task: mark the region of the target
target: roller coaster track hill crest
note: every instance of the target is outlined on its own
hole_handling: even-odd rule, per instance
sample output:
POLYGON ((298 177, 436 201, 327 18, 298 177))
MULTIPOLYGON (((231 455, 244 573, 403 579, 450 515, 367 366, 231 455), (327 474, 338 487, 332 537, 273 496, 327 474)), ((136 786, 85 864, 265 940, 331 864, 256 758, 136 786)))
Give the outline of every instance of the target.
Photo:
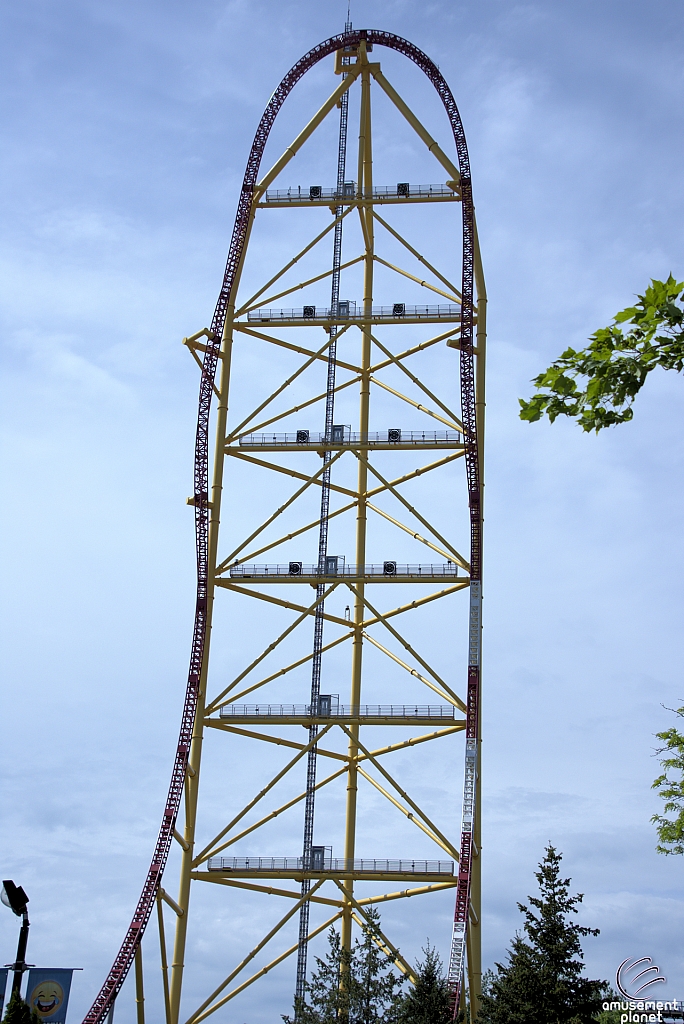
MULTIPOLYGON (((351 945, 352 926, 364 925, 369 907, 388 899, 454 889, 455 911, 449 959, 449 979, 455 1016, 468 991, 476 1015, 480 988, 480 897, 479 814, 482 510, 486 296, 475 221, 467 144, 456 102, 438 67, 414 44, 389 32, 348 29, 320 43, 299 59, 276 88, 259 123, 247 163, 222 285, 210 327, 184 340, 201 369, 192 496, 196 528, 197 592, 189 671, 173 771, 152 860, 131 923, 105 980, 83 1023, 99 1024, 108 1017, 131 967, 135 965, 139 1023, 144 1020, 141 942, 154 911, 158 921, 165 1021, 179 1024, 192 882, 207 882, 275 895, 290 901, 284 918, 185 1020, 198 1024, 292 954, 298 953, 298 993, 302 991, 308 941, 339 919, 343 946, 351 945), (219 525, 224 463, 237 461, 296 477, 299 489, 286 505, 308 489, 322 487, 321 517, 297 532, 319 529, 319 562, 250 563, 239 553, 261 533, 261 527, 227 558, 219 559, 219 525), (304 251, 335 229, 333 268, 313 279, 332 278, 330 305, 280 309, 238 302, 238 290, 256 213, 269 207, 299 209, 307 206, 329 208, 334 220, 304 251), (244 422, 228 429, 231 339, 238 334, 307 355, 305 367, 327 365, 326 425, 319 434, 300 428, 278 434, 264 432, 286 413, 259 422, 257 414, 298 375, 293 375, 244 422), (234 735, 281 743, 295 751, 294 760, 198 852, 196 824, 203 733, 206 726, 234 735), (208 700, 209 639, 216 588, 298 613, 296 621, 221 693, 208 700), (461 819, 460 839, 451 840, 383 766, 381 756, 441 736, 458 736, 465 732, 465 769, 462 811, 457 793, 445 816, 461 819), (270 815, 303 802, 308 816, 302 857, 220 856, 235 841, 234 826, 299 760, 308 758, 307 791, 270 815), (446 176, 446 184, 379 186, 372 181, 371 81, 382 90, 446 176), (467 655, 454 648, 452 662, 463 659, 463 698, 402 635, 390 619, 432 601, 467 593, 467 655), (355 845, 358 779, 367 781, 440 848, 439 861, 358 857, 355 845), (378 206, 451 204, 462 230, 457 246, 461 271, 459 289, 379 214, 378 206), (320 676, 320 655, 348 639, 352 646, 350 704, 319 693, 320 677, 302 704, 239 704, 240 696, 312 661, 320 676), (464 538, 467 557, 400 493, 400 484, 459 464, 463 463, 469 538, 464 538), (336 89, 271 169, 259 179, 266 142, 283 104, 302 77, 326 57, 335 57, 336 89), (452 161, 385 77, 376 58, 383 47, 409 58, 434 86, 449 122, 456 154, 452 161), (327 187, 271 189, 298 150, 335 108, 341 111, 338 181, 327 187), (439 698, 442 704, 362 704, 362 650, 375 649, 439 698), (314 799, 333 778, 347 779, 343 857, 333 857, 330 847, 312 845, 314 799), (429 562, 366 561, 366 522, 368 510, 431 550, 429 562), (313 652, 254 685, 238 685, 296 626, 318 616, 313 652), (461 397, 459 417, 405 365, 409 355, 452 349, 454 373, 443 385, 461 397), (373 271, 379 264, 431 291, 432 305, 373 304, 373 271), (419 426, 370 430, 369 398, 372 383, 421 419, 419 426), (441 725, 436 732, 372 751, 361 742, 361 725, 408 727, 422 721, 441 725), (298 912, 300 916, 300 940, 235 988, 229 985, 298 912), (388 481, 370 461, 375 454, 427 450, 446 453, 426 466, 388 481), (327 523, 350 509, 357 522, 355 562, 327 554, 327 523), (357 182, 345 181, 346 97, 360 85, 360 122, 357 182), (445 588, 382 613, 366 594, 377 582, 389 585, 371 593, 392 593, 395 585, 418 587, 438 583, 445 588), (375 251, 374 232, 378 224, 420 262, 421 277, 390 264, 375 251), (359 431, 333 423, 335 397, 353 382, 359 382, 359 431), (426 324, 439 324, 437 335, 396 355, 380 338, 382 332, 419 331, 426 324), (309 452, 324 457, 320 470, 302 473, 262 461, 261 455, 309 452), (342 221, 358 212, 363 240, 361 256, 342 263, 342 221), (329 340, 317 351, 289 343, 268 332, 321 327, 329 340), (358 262, 364 274, 363 303, 340 298, 340 272, 358 262), (392 364, 420 390, 420 403, 382 382, 380 368, 392 364), (274 738, 244 727, 296 725, 309 728, 309 744, 274 738), (355 490, 331 482, 330 469, 344 456, 356 461, 359 483, 355 490), (181 846, 178 894, 171 896, 161 884, 173 844, 181 846), (375 493, 394 498, 416 521, 409 527, 373 503, 375 493), (361 354, 354 364, 342 359, 335 343, 357 327, 361 354), (355 885, 398 881, 403 891, 360 898, 355 885), (338 587, 347 588, 353 608, 344 619, 327 610, 338 587), (283 586, 304 594, 307 581, 317 593, 312 605, 283 599, 283 586), (333 917, 308 932, 309 907, 334 909, 333 917), (175 939, 172 959, 167 954, 163 908, 173 912, 175 939), (339 770, 320 782, 316 778, 316 760, 332 757, 339 770), (333 734, 345 738, 346 754, 323 748, 333 734), (343 630, 338 638, 323 644, 322 624, 343 630), (274 888, 272 879, 296 881, 302 890, 274 888), (380 626, 399 652, 387 648, 372 631, 380 626), (328 498, 341 496, 349 503, 329 513, 328 498), (334 373, 340 368, 353 371, 353 380, 339 383, 334 373), (210 420, 218 441, 212 454, 210 420), (380 362, 372 364, 373 345, 381 354, 380 362)), ((375 938, 410 980, 415 972, 388 936, 375 938)), ((283 270, 256 294, 261 297, 283 270)))

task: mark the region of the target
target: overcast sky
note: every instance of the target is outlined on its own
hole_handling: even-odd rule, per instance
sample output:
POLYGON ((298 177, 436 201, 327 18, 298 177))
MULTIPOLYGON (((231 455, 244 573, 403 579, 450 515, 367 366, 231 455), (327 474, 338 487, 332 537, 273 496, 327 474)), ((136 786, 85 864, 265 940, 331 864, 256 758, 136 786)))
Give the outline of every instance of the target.
MULTIPOLYGON (((194 604, 194 539, 190 495, 198 374, 180 339, 209 323, 221 279, 246 157, 262 110, 285 71, 312 45, 342 29, 347 3, 118 0, 5 3, 0 41, 4 107, 2 215, 3 523, 2 874, 23 885, 31 897, 30 963, 84 968, 72 989, 71 1021, 84 1012, 102 982, 130 919, 154 844, 173 758, 186 675, 194 604)), ((662 991, 684 1000, 682 860, 655 854, 655 733, 673 723, 667 708, 684 704, 681 670, 684 600, 682 379, 656 371, 639 397, 634 422, 591 438, 569 423, 520 424, 516 399, 530 394, 529 380, 569 344, 578 346, 655 277, 683 276, 682 7, 678 1, 415 2, 352 2, 353 25, 390 30, 411 40, 435 60, 451 85, 466 128, 489 299, 483 808, 483 963, 500 961, 521 919, 515 904, 534 891, 533 872, 548 840, 563 852, 565 871, 585 897, 580 921, 602 932, 585 943, 588 976, 610 978, 625 957, 652 955, 669 979, 662 991)), ((286 972, 215 1019, 260 1023, 287 1010, 293 964, 286 972)), ((411 930, 396 920, 402 949, 414 956, 427 935, 447 955, 451 898, 437 910, 413 900, 411 930)), ((394 83, 446 138, 434 102, 414 72, 397 57, 378 54, 394 83)), ((284 145, 332 87, 328 66, 315 71, 277 137, 284 145)), ((427 759, 414 782, 460 804, 461 775, 427 759)), ((220 975, 228 955, 208 942, 191 947, 203 965, 192 993, 220 975)), ((13 959, 18 921, 0 913, 3 963, 13 959)), ((161 1020, 159 981, 151 964, 148 1020, 161 1020)), ((117 1024, 135 1019, 129 985, 117 1008, 117 1024)), ((226 943, 238 925, 228 909, 220 923, 226 943)), ((245 366, 245 389, 262 370, 245 366)))

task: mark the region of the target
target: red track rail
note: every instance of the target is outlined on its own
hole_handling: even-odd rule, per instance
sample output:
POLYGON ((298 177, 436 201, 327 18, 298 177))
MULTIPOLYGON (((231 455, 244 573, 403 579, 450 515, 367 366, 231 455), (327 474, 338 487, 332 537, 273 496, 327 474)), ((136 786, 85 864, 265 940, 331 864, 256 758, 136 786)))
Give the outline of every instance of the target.
MULTIPOLYGON (((209 480, 209 416, 223 328, 237 270, 243 254, 254 188, 265 146, 275 118, 297 81, 321 60, 346 46, 356 47, 361 41, 394 49, 412 60, 429 78, 441 98, 452 127, 459 163, 463 218, 462 314, 460 348, 461 396, 471 523, 471 578, 479 581, 481 544, 479 475, 475 413, 475 393, 473 351, 473 269, 474 223, 469 159, 463 125, 452 93, 436 65, 419 48, 397 35, 376 30, 356 30, 330 37, 310 50, 290 69, 274 93, 259 123, 247 164, 221 289, 214 313, 201 375, 195 451, 194 482, 197 570, 197 599, 188 680, 177 748, 167 800, 153 856, 133 918, 105 981, 82 1024, 101 1024, 125 980, 153 909, 156 894, 168 859, 185 780, 194 723, 206 635, 208 586, 209 480)), ((477 707, 479 695, 479 674, 468 671, 468 737, 477 727, 477 707)), ((470 865, 470 846, 465 861, 470 865)), ((467 889, 469 893, 470 872, 468 867, 467 889)))

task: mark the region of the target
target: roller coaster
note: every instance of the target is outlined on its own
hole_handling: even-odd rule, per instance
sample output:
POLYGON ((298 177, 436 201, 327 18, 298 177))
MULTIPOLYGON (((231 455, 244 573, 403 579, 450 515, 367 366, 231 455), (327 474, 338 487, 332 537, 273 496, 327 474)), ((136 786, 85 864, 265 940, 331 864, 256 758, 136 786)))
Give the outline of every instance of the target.
MULTIPOLYGON (((294 65, 274 91, 258 126, 247 163, 223 281, 211 324, 183 341, 201 371, 192 497, 196 530, 197 594, 188 679, 172 776, 152 860, 131 923, 84 1024, 111 1021, 116 998, 133 966, 138 1023, 145 1022, 142 939, 155 917, 162 983, 153 1020, 197 1024, 294 963, 292 992, 305 999, 309 943, 337 923, 345 950, 376 906, 413 897, 455 900, 447 975, 455 1018, 469 997, 472 1020, 477 1016, 480 990, 480 711, 482 520, 486 302, 465 135, 454 97, 436 65, 412 43, 388 32, 347 27, 313 48, 294 65), (269 919, 265 934, 191 1006, 184 977, 196 965, 192 934, 208 935, 207 902, 190 898, 199 885, 225 907, 249 905, 256 923, 269 919), (375 129, 371 97, 388 105, 443 183, 413 184, 399 166, 396 185, 373 183, 374 153, 387 140, 375 129), (325 60, 337 83, 326 100, 265 174, 260 166, 276 117, 299 81, 325 60), (408 59, 432 84, 449 123, 451 158, 384 75, 377 57, 384 47, 408 59), (389 754, 417 755, 440 740, 449 796, 418 801, 386 766, 389 754), (297 154, 316 133, 328 149, 336 110, 336 177, 323 184, 292 185, 285 176, 297 154), (439 234, 439 257, 430 259, 395 226, 406 210, 425 219, 438 203, 438 216, 422 241, 429 248, 439 234), (389 807, 402 816, 420 850, 391 849, 395 832, 375 825, 389 807), (272 274, 263 268, 303 232, 307 241, 272 274), (265 845, 292 842, 297 815, 304 811, 301 849, 265 845), (358 148, 348 154, 349 119, 358 114, 358 148), (206 786, 218 778, 220 795, 200 798, 200 772, 206 786), (255 231, 272 240, 271 225, 279 225, 278 245, 257 243, 255 231), (348 700, 329 692, 340 678, 348 679, 348 700), (292 284, 292 271, 306 265, 316 272, 292 284), (262 809, 277 786, 283 795, 276 808, 262 809), (407 461, 420 452, 431 460, 409 470, 407 461), (301 307, 278 306, 296 293, 303 293, 301 307), (378 607, 399 586, 400 603, 378 607), (371 744, 389 728, 396 741, 371 744), (270 925, 271 906, 288 909, 270 925), (409 640, 403 621, 421 624, 409 640), (420 504, 412 491, 431 482, 420 504), (351 556, 331 553, 331 538, 351 556), (332 764, 332 773, 320 778, 320 763, 332 764), (274 659, 285 652, 289 662, 276 669, 274 659), (171 914, 174 951, 166 944, 171 914), (332 832, 343 846, 333 857, 332 832), (446 622, 446 638, 430 633, 446 622), (438 621, 435 602, 449 610, 438 621), (268 944, 279 948, 264 962, 268 944), (428 290, 432 303, 415 301, 428 290)), ((376 927, 372 937, 411 982, 416 972, 391 936, 376 927)))

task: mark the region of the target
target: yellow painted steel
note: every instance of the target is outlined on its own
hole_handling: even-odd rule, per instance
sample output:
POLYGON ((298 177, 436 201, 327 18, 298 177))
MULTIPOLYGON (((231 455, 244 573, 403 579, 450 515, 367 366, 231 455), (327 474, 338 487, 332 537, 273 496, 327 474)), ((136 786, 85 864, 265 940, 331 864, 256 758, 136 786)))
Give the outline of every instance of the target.
MULTIPOLYGON (((473 837, 474 855, 472 861, 471 888, 471 907, 474 911, 475 921, 471 922, 468 932, 467 956, 469 989, 471 1000, 471 1018, 475 1021, 479 1013, 482 981, 481 946, 481 887, 482 883, 481 854, 482 776, 482 696, 480 696, 478 711, 480 720, 479 734, 480 738, 477 762, 478 784, 476 790, 476 801, 473 837)), ((476 415, 479 451, 480 509, 484 515, 484 471, 485 395, 486 327, 487 296, 477 229, 475 223, 474 254, 474 267, 477 302, 477 316, 476 403, 476 415)))
POLYGON ((375 79, 430 151, 448 172, 457 184, 460 179, 460 173, 453 163, 444 153, 420 121, 391 85, 378 68, 372 72, 375 79))
POLYGON ((261 295, 277 281, 324 238, 325 236, 333 231, 338 222, 343 221, 346 216, 351 212, 351 208, 347 208, 340 216, 336 216, 334 220, 273 276, 241 306, 236 311, 236 316, 243 315, 247 309, 252 307, 256 299, 261 295))
POLYGON ((460 332, 460 327, 453 328, 406 350, 371 367, 371 373, 375 373, 392 362, 398 363, 419 352, 425 351, 428 348, 444 340, 447 340, 447 346, 453 335, 460 332))
MULTIPOLYGON (((418 196, 405 198, 401 197, 377 195, 371 198, 356 197, 342 200, 344 204, 353 209, 359 206, 370 207, 377 205, 403 205, 443 203, 452 203, 461 201, 459 195, 418 196)), ((307 198, 302 200, 295 199, 269 200, 268 203, 260 202, 259 208, 273 208, 330 207, 334 209, 329 199, 313 200, 307 198)))
MULTIPOLYGON (((351 724, 381 726, 410 726, 430 724, 442 724, 445 720, 444 716, 436 715, 421 716, 418 723, 416 717, 395 715, 369 714, 362 715, 351 712, 344 715, 344 723, 351 724)), ((329 725, 331 719, 309 714, 299 714, 275 715, 242 713, 234 719, 243 724, 276 726, 281 724, 309 726, 310 724, 329 725)), ((232 727, 216 719, 208 718, 204 721, 207 726, 231 731, 232 727)), ((364 632, 364 638, 385 653, 389 652, 364 632)), ((389 658, 404 667, 408 667, 390 651, 389 658)), ((415 670, 410 670, 415 677, 424 681, 415 670)), ((458 720, 458 725, 462 727, 466 720, 458 720)))
POLYGON ((293 142, 276 162, 271 169, 255 187, 255 196, 256 200, 264 192, 296 154, 304 143, 320 125, 333 108, 337 106, 343 94, 348 90, 361 70, 358 66, 349 68, 346 78, 342 81, 323 105, 293 142))
MULTIPOLYGON (((278 300, 321 280, 332 276, 334 269, 328 269, 322 273, 290 287, 280 292, 263 299, 257 304, 248 307, 243 311, 248 313, 260 306, 270 306, 278 300)), ((339 268, 340 272, 360 262, 365 258, 361 255, 341 264, 339 268)), ((340 366, 346 365, 338 360, 337 365, 340 366)))
POLYGON ((459 431, 463 428, 459 418, 437 396, 420 381, 418 377, 414 374, 387 349, 377 338, 373 337, 373 342, 388 358, 388 360, 398 367, 401 371, 407 375, 413 384, 420 388, 431 400, 435 402, 450 419, 459 431))
POLYGON ((160 943, 160 964, 162 973, 165 1019, 166 1024, 170 1024, 170 994, 168 974, 167 949, 166 942, 162 900, 158 890, 156 899, 159 937, 160 943))
POLYGON ((435 276, 446 285, 454 295, 461 299, 461 292, 430 263, 394 228, 388 223, 378 214, 374 211, 373 215, 376 220, 395 238, 421 263, 435 276))
MULTIPOLYGON (((404 496, 403 486, 457 466, 464 453, 462 423, 451 407, 456 397, 426 383, 414 369, 416 357, 437 345, 458 349, 460 328, 456 314, 382 316, 373 308, 375 269, 426 288, 457 306, 462 294, 444 274, 375 209, 387 204, 387 218, 398 203, 443 203, 444 216, 451 216, 448 203, 460 202, 458 170, 374 62, 369 63, 363 41, 344 67, 344 76, 323 105, 255 187, 245 243, 221 337, 210 501, 208 622, 197 710, 185 786, 185 821, 177 825, 175 855, 180 861, 177 898, 159 888, 157 907, 165 1024, 199 1024, 296 953, 297 944, 275 954, 247 978, 246 968, 287 930, 305 898, 315 907, 334 908, 333 917, 310 930, 311 939, 339 920, 343 947, 352 947, 353 929, 364 924, 369 908, 386 902, 452 891, 458 876, 425 861, 425 870, 407 870, 398 863, 364 871, 355 860, 362 791, 373 793, 420 830, 416 835, 454 862, 458 859, 457 791, 448 814, 424 808, 382 763, 389 755, 440 739, 451 744, 465 730, 465 700, 457 691, 465 684, 465 653, 460 676, 434 669, 429 643, 410 641, 396 624, 399 617, 468 591, 469 562, 447 529, 436 527, 417 499, 404 496), (325 600, 344 589, 352 606, 342 617, 326 606, 326 653, 350 643, 349 709, 330 718, 293 705, 279 714, 235 705, 257 691, 274 686, 311 661, 312 653, 289 656, 277 671, 262 664, 313 618, 319 599, 307 596, 300 603, 278 595, 286 583, 312 584, 312 578, 243 576, 230 573, 318 527, 318 519, 290 528, 283 516, 322 485, 323 466, 303 472, 290 463, 306 449, 313 460, 331 450, 333 469, 354 464, 356 484, 348 474, 332 481, 330 520, 353 516, 356 575, 326 576, 325 600), (349 330, 359 331, 358 358, 337 359, 337 368, 349 377, 336 383, 336 395, 358 389, 358 439, 310 445, 245 441, 325 399, 325 392, 303 397, 281 413, 275 404, 293 385, 302 390, 305 372, 327 363, 330 342, 305 344, 290 329, 311 326, 328 331, 332 322, 323 318, 309 325, 298 316, 254 319, 254 311, 331 277, 328 263, 292 286, 275 285, 350 215, 360 228, 361 252, 343 263, 341 268, 363 267, 363 303, 359 313, 336 325, 338 342, 349 330), (247 839, 254 845, 267 826, 303 804, 307 793, 292 789, 269 807, 277 785, 301 769, 313 743, 334 770, 315 784, 321 799, 336 785, 345 787, 343 868, 338 860, 322 870, 248 868, 222 853, 247 839), (189 1014, 181 1009, 194 885, 208 882, 219 897, 240 893, 288 901, 287 911, 189 1014), (355 194, 343 198, 341 214, 331 200, 292 201, 264 195, 335 108, 344 92, 353 88, 360 101, 355 194), (397 197, 374 191, 372 94, 379 86, 448 175, 449 195, 397 197), (232 739, 284 749, 286 762, 259 790, 209 826, 199 821, 202 754, 206 728, 215 743, 232 739), (237 299, 255 216, 268 218, 268 208, 331 207, 332 220, 262 285, 250 279, 251 297, 237 299), (246 665, 217 680, 208 672, 214 607, 227 596, 261 602, 256 607, 295 615, 246 665), (225 479, 239 467, 246 472, 296 480, 295 490, 275 510, 267 506, 269 491, 264 489, 264 514, 228 554, 218 552, 225 479), (228 423, 234 345, 272 345, 304 360, 237 424, 228 423), (456 579, 426 572, 420 578, 378 576, 367 571, 369 513, 458 569, 456 579), (362 705, 368 646, 393 671, 408 673, 418 686, 426 709, 420 714, 396 713, 362 705), (405 445, 369 439, 374 388, 418 415, 438 422, 443 440, 405 445), (391 479, 374 465, 374 452, 439 452, 435 459, 391 479), (382 611, 369 588, 377 584, 414 585, 450 584, 382 611), (440 333, 398 351, 375 329, 443 323, 440 333), (371 749, 361 738, 364 726, 411 729, 418 725, 430 730, 371 749), (387 239, 419 264, 416 274, 376 251, 387 239), (163 904, 175 912, 173 953, 169 971, 163 904), (282 734, 284 727, 309 727, 315 721, 321 729, 309 743, 282 734), (356 889, 361 882, 401 883, 401 889, 360 895, 356 889), (274 880, 300 884, 305 877, 313 880, 308 897, 274 880), (400 373, 429 405, 396 388, 400 373), (374 501, 379 495, 400 506, 400 519, 374 501), (272 541, 263 534, 280 520, 288 532, 272 541), (446 709, 430 709, 426 699, 436 694, 446 709), (261 589, 280 583, 275 594, 261 589)), ((479 1008, 481 892, 480 789, 478 785, 467 968, 473 1020, 479 1008)), ((476 339, 476 407, 482 480, 485 392, 486 295, 478 241, 475 233, 476 339)), ((415 973, 391 938, 381 933, 375 939, 410 979, 415 973)), ((205 328, 182 340, 196 361, 207 350, 205 328)), ((135 960, 138 1023, 144 1023, 141 953, 135 960)), ((461 508, 468 507, 463 485, 461 508)))
POLYGON ((135 952, 134 966, 136 999, 136 1014, 137 1024, 145 1024, 145 1015, 144 1004, 145 1000, 144 993, 142 950, 139 944, 135 952))
MULTIPOLYGON (((193 1024, 204 1019, 261 977, 266 974, 277 965, 297 951, 299 945, 295 944, 259 971, 249 979, 203 1012, 194 1014, 189 1018, 187 1024, 193 1024)), ((341 917, 341 911, 331 917, 321 925, 309 932, 308 939, 312 939, 336 922, 341 917)))
MULTIPOLYGON (((370 81, 365 52, 365 43, 361 43, 359 60, 362 68, 358 164, 358 187, 361 193, 372 188, 372 171, 370 81)), ((354 724, 348 732, 349 738, 344 853, 345 860, 353 860, 355 855, 358 787, 357 767, 359 726, 354 724)), ((352 641, 352 654, 350 706, 358 706, 361 700, 363 651, 364 583, 360 582, 356 588, 353 611, 354 637, 352 641)), ((359 432, 363 435, 369 429, 371 341, 370 325, 365 323, 362 330, 361 364, 362 368, 359 399, 359 432)), ((364 565, 366 561, 367 493, 367 463, 359 459, 356 525, 356 565, 364 565)), ((358 211, 365 242, 364 283, 364 313, 367 317, 373 302, 373 225, 366 208, 360 206, 358 211)), ((352 913, 354 885, 352 878, 344 882, 345 901, 343 908, 341 940, 343 949, 352 949, 352 913)))
MULTIPOLYGON (((411 871, 391 870, 369 870, 363 872, 359 869, 337 870, 304 871, 300 869, 257 869, 251 870, 246 869, 231 869, 228 877, 241 879, 250 878, 277 878, 294 880, 300 882, 306 878, 322 881, 348 880, 381 881, 394 881, 415 882, 416 878, 432 882, 444 882, 445 874, 437 871, 431 872, 427 871, 417 874, 411 871)), ((221 869, 217 868, 211 872, 219 878, 221 869)))

